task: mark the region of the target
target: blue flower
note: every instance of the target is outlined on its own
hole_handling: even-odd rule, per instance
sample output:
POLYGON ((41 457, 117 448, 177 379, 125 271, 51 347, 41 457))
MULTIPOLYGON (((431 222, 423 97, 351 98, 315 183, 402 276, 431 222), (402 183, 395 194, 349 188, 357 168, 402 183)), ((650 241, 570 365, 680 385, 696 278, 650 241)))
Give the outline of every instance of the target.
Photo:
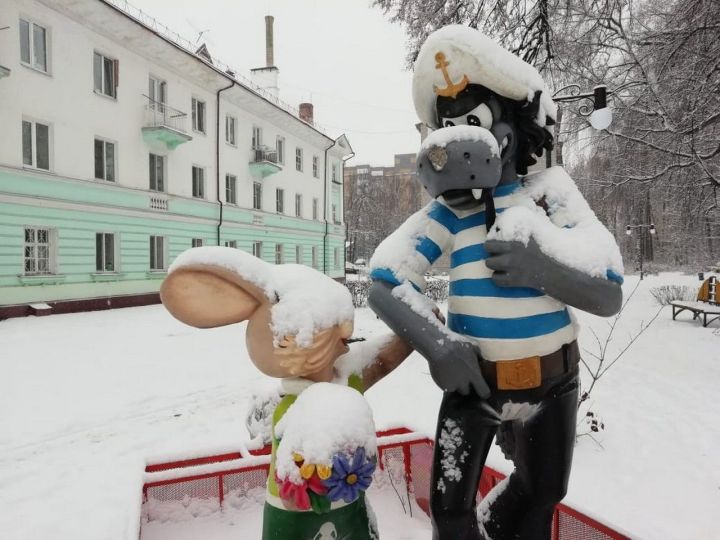
POLYGON ((356 450, 351 463, 343 453, 336 454, 333 458, 332 474, 329 478, 323 481, 328 490, 328 496, 331 501, 343 500, 347 503, 351 503, 357 499, 361 491, 365 491, 369 487, 376 464, 374 459, 367 459, 364 448, 360 447, 356 450))

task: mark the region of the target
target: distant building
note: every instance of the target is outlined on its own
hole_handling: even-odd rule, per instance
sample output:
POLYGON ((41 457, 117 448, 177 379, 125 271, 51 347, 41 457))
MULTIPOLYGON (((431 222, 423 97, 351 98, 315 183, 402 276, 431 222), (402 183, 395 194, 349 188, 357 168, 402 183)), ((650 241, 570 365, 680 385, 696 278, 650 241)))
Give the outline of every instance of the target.
POLYGON ((421 188, 416 179, 416 154, 395 154, 393 166, 381 166, 359 165, 344 168, 344 180, 345 218, 348 230, 348 251, 347 258, 352 262, 361 258, 368 260, 377 245, 406 219, 421 207, 421 188))
POLYGON ((198 48, 123 3, 109 0, 7 0, 3 2, 0 41, 0 318, 48 311, 45 302, 56 312, 156 302, 159 285, 174 257, 192 246, 221 245, 245 250, 271 262, 295 262, 310 265, 337 279, 344 277, 343 160, 353 152, 345 135, 333 140, 315 124, 311 103, 295 109, 277 99, 277 71, 272 58, 272 18, 268 18, 267 66, 253 70, 253 83, 217 61, 204 45, 198 48))

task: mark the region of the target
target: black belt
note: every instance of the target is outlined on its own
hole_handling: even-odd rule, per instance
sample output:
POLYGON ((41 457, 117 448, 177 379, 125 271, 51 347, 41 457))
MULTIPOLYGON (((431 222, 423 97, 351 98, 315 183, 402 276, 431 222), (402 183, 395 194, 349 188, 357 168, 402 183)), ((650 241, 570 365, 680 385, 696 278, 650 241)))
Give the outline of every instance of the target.
POLYGON ((544 380, 560 376, 573 370, 579 362, 580 356, 577 341, 573 341, 554 352, 544 356, 535 356, 521 359, 493 361, 482 359, 480 362, 483 375, 490 386, 504 390, 518 390, 535 388, 541 385, 544 380))

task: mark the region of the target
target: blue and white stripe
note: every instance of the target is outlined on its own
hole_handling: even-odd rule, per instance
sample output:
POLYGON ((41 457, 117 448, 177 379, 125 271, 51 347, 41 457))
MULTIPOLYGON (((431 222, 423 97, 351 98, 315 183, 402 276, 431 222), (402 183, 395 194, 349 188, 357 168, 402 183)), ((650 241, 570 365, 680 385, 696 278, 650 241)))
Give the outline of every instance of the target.
MULTIPOLYGON (((491 279, 493 271, 486 266, 485 261, 488 257, 484 245, 486 238, 485 212, 481 209, 472 211, 454 211, 440 202, 434 201, 421 211, 428 217, 423 233, 415 237, 415 250, 417 259, 412 261, 415 271, 410 281, 421 290, 425 285, 418 268, 428 269, 443 253, 449 253, 451 265, 447 324, 450 329, 477 341, 484 357, 490 360, 505 360, 552 353, 576 337, 577 331, 567 307, 562 303, 535 289, 514 287, 498 287, 491 279)), ((515 190, 521 185, 517 182, 497 188, 495 195, 496 212, 500 213, 510 206, 528 203, 528 198, 515 190)), ((395 283, 401 283, 402 268, 377 268, 372 271, 371 277, 395 283)))

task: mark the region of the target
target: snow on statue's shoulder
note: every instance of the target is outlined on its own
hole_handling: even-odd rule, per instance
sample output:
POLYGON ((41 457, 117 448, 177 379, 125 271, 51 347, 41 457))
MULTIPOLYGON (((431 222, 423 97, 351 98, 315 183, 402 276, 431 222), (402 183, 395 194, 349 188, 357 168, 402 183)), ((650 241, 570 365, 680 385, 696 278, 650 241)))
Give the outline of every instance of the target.
POLYGON ((428 214, 435 202, 431 202, 424 208, 412 215, 397 229, 380 243, 373 254, 369 263, 371 275, 375 275, 379 271, 390 271, 397 282, 410 281, 421 288, 425 285, 423 275, 429 265, 427 259, 418 255, 417 248, 418 244, 428 233, 431 221, 428 214))
POLYGON ((298 484, 302 482, 301 469, 297 466, 296 456, 302 456, 304 463, 320 466, 329 467, 333 466, 333 458, 338 455, 351 456, 361 448, 365 456, 372 457, 377 454, 375 427, 370 407, 364 397, 357 391, 349 387, 330 383, 316 383, 304 390, 275 427, 275 432, 280 440, 276 456, 276 473, 281 480, 287 479, 298 484))
POLYGON ((508 241, 520 241, 527 244, 531 237, 537 242, 543 253, 570 267, 596 277, 618 277, 623 275, 622 257, 614 238, 599 221, 573 181, 562 167, 556 166, 526 177, 521 188, 517 193, 519 203, 500 214, 487 238, 508 241))
POLYGON ((271 312, 271 325, 274 338, 276 342, 286 336, 296 336, 296 341, 300 347, 311 346, 315 332, 353 320, 354 312, 351 295, 346 287, 322 273, 304 265, 290 264, 273 265, 241 250, 225 247, 207 246, 187 250, 178 256, 169 269, 169 274, 183 267, 200 265, 217 266, 231 271, 260 288, 272 305, 271 312))

